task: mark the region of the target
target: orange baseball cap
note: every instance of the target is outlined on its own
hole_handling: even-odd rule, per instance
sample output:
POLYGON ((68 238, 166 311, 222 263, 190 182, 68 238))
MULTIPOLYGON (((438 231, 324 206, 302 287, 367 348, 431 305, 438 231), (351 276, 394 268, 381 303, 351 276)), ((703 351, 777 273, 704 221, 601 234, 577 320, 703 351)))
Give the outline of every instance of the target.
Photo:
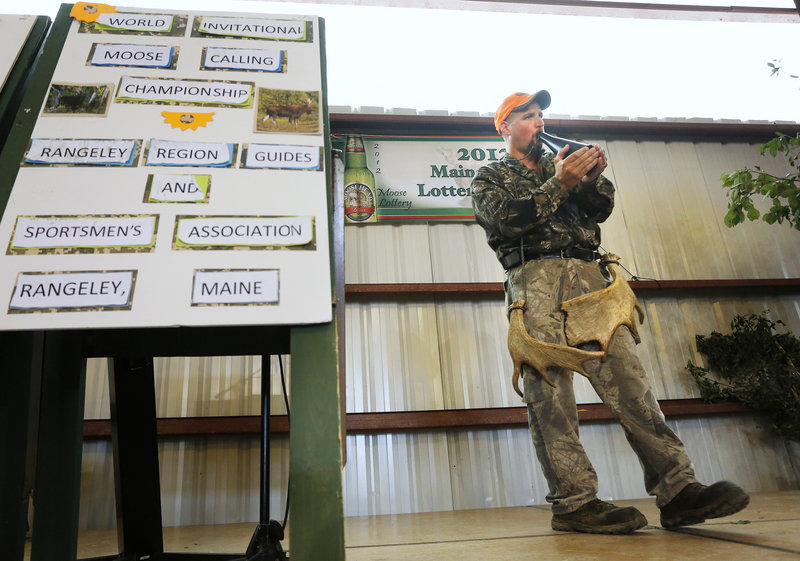
POLYGON ((495 127, 498 133, 500 133, 500 123, 506 120, 510 113, 516 109, 520 109, 532 102, 537 102, 543 111, 551 104, 551 97, 548 91, 541 90, 533 94, 529 94, 517 92, 506 97, 496 112, 494 117, 495 127))

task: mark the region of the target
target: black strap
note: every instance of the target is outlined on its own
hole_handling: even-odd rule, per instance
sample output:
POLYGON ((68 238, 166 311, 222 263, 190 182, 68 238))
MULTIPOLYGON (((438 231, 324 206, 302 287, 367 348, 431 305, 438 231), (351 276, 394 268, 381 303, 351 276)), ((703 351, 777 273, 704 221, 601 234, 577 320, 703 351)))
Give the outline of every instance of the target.
MULTIPOLYGON (((525 260, 532 260, 550 258, 571 258, 580 259, 586 261, 593 261, 600 258, 601 254, 595 250, 577 247, 573 247, 550 253, 536 253, 525 251, 524 256, 525 260)), ((519 249, 515 249, 500 259, 501 265, 507 270, 519 266, 522 262, 522 256, 519 249)))

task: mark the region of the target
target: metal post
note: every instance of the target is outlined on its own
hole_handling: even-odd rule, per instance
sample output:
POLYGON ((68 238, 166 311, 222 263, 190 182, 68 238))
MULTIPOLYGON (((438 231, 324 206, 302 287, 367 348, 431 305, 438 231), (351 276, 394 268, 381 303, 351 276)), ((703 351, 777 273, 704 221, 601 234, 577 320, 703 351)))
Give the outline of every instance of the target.
POLYGON ((79 331, 49 331, 45 333, 40 410, 40 418, 34 497, 35 512, 31 553, 31 561, 75 561, 77 548, 83 431, 86 361, 83 351, 83 333, 79 331))
POLYGON ((4 391, 0 392, 0 448, 3 456, 0 460, 0 542, 3 546, 3 556, 10 561, 23 561, 29 500, 33 485, 38 428, 39 394, 41 387, 41 367, 43 332, 0 332, 0 356, 4 357, 1 366, 4 391))
POLYGON ((124 559, 147 559, 163 552, 163 543, 155 395, 153 358, 149 357, 121 357, 108 358, 108 367, 117 523, 118 547, 124 559))
POLYGON ((271 409, 270 402, 271 392, 270 388, 271 370, 270 355, 262 355, 261 408, 260 484, 259 496, 260 502, 259 522, 245 554, 246 561, 279 561, 288 559, 280 543, 284 538, 284 529, 277 521, 270 520, 269 508, 270 474, 270 421, 271 409))

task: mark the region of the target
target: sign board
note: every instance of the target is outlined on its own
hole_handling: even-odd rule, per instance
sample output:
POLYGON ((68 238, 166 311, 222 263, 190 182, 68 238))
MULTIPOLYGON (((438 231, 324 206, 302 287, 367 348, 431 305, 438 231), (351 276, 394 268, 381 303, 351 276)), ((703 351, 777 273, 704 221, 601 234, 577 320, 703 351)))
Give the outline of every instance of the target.
POLYGON ((474 217, 471 200, 471 181, 478 169, 492 161, 498 161, 505 153, 503 139, 478 137, 464 138, 430 137, 426 138, 377 136, 362 136, 368 166, 374 176, 374 196, 378 221, 473 221, 474 217))
POLYGON ((0 224, 0 324, 3 329, 29 329, 290 324, 320 323, 332 320, 328 215, 329 163, 322 21, 312 16, 177 12, 82 3, 74 5, 69 21, 57 20, 54 25, 70 26, 0 224))

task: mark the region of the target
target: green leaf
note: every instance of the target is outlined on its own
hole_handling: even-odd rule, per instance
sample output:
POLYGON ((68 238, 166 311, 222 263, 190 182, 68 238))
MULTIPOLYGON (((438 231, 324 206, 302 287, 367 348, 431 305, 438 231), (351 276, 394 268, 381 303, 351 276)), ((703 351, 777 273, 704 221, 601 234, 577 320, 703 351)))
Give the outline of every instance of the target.
POLYGON ((731 210, 725 214, 724 219, 724 223, 727 227, 732 228, 741 222, 737 220, 737 215, 735 211, 731 210))

